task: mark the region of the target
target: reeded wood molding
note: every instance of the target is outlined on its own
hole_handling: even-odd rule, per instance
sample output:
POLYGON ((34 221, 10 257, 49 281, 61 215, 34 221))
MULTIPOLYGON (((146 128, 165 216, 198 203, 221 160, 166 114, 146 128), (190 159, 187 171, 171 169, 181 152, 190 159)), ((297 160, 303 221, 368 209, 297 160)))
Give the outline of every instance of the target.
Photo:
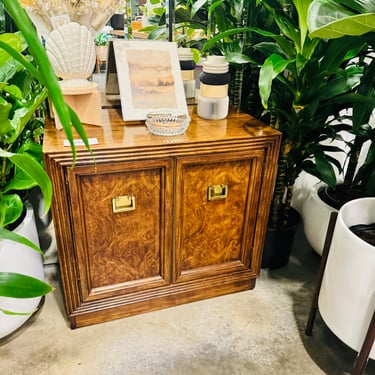
MULTIPOLYGON (((107 158, 111 157, 120 160, 122 156, 137 156, 141 158, 144 153, 152 152, 161 157, 168 156, 173 154, 184 153, 191 148, 204 150, 213 145, 221 145, 223 151, 231 149, 232 145, 244 145, 249 148, 248 140, 251 136, 251 148, 274 137, 274 142, 278 142, 280 133, 271 127, 244 113, 230 113, 227 119, 219 120, 205 120, 198 117, 195 106, 189 106, 191 122, 186 133, 182 135, 170 137, 163 137, 155 135, 149 133, 144 122, 125 123, 122 119, 120 109, 103 109, 103 126, 84 125, 88 137, 98 139, 98 145, 92 146, 96 160, 100 162, 104 154, 107 158)), ((64 160, 67 164, 71 159, 70 147, 64 147, 64 141, 66 137, 63 130, 55 130, 53 120, 47 120, 45 132, 44 153, 50 155, 59 160, 64 160)), ((82 145, 77 147, 78 156, 77 165, 92 162, 92 157, 82 145)))

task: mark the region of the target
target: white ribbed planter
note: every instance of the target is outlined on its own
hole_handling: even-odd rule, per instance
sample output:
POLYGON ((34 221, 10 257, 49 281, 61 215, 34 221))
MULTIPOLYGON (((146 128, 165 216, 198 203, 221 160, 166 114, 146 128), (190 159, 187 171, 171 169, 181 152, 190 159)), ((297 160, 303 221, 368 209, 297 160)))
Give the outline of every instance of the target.
MULTIPOLYGON (((345 204, 339 211, 319 297, 319 310, 322 318, 335 335, 347 345, 357 352, 360 350, 375 308, 375 247, 364 241, 350 231, 349 227, 358 224, 369 224, 375 222, 375 198, 363 198, 351 201, 345 204)), ((375 347, 373 347, 369 357, 375 360, 375 347)))
POLYGON ((101 62, 105 62, 107 61, 108 53, 108 45, 104 45, 100 46, 95 46, 96 56, 98 61, 99 60, 101 62))
MULTIPOLYGON (((40 254, 34 250, 26 246, 7 240, 0 240, 0 272, 15 272, 20 273, 44 280, 43 260, 40 254)), ((20 299, 0 297, 0 307, 6 310, 20 312, 32 312, 37 307, 41 300, 41 297, 33 298, 20 299)), ((15 230, 15 232, 26 237, 34 243, 39 246, 38 234, 35 222, 34 213, 32 207, 28 203, 26 216, 24 220, 15 230)), ((13 332, 27 321, 30 316, 14 315, 6 315, 0 311, 0 338, 4 337, 13 332)))
POLYGON ((311 188, 310 192, 302 206, 302 213, 301 213, 304 231, 306 238, 310 245, 318 254, 322 255, 327 230, 330 217, 330 213, 338 211, 336 209, 330 206, 321 200, 318 194, 318 190, 322 187, 327 185, 323 183, 318 183, 311 188))

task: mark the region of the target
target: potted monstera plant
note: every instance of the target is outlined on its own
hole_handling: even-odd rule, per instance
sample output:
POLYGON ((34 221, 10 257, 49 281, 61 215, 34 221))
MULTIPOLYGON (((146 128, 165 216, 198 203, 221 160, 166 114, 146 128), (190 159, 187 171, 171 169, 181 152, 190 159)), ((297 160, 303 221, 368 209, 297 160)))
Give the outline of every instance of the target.
MULTIPOLYGON (((71 145, 72 154, 74 159, 76 154, 72 131, 74 127, 89 149, 88 141, 83 128, 77 116, 65 102, 59 85, 48 58, 31 22, 17 0, 4 0, 5 8, 13 19, 21 33, 9 34, 3 34, 0 38, 0 144, 0 161, 1 165, 0 178, 0 241, 9 241, 30 248, 34 252, 40 252, 38 246, 32 241, 17 233, 17 225, 25 210, 25 192, 37 185, 43 194, 46 212, 50 208, 52 193, 51 181, 41 165, 42 154, 41 146, 36 140, 40 134, 42 117, 38 115, 48 94, 51 99, 71 145), (27 54, 25 49, 27 44, 27 54)), ((42 281, 25 273, 0 269, 0 315, 11 315, 18 312, 3 308, 1 304, 7 298, 18 298, 25 299, 38 297, 46 294, 52 290, 51 286, 42 281)), ((28 316, 32 311, 24 313, 28 316)))

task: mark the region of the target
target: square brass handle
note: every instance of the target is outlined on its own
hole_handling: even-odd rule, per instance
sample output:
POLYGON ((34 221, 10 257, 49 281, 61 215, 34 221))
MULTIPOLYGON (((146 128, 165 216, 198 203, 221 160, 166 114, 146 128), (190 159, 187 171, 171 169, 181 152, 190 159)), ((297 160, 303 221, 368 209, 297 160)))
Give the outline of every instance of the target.
POLYGON ((135 196, 131 195, 123 195, 125 196, 121 196, 112 198, 112 208, 114 213, 118 213, 131 211, 135 210, 135 196))
POLYGON ((218 185, 214 185, 208 186, 208 199, 209 201, 213 200, 226 199, 228 192, 228 185, 224 184, 216 184, 218 185))

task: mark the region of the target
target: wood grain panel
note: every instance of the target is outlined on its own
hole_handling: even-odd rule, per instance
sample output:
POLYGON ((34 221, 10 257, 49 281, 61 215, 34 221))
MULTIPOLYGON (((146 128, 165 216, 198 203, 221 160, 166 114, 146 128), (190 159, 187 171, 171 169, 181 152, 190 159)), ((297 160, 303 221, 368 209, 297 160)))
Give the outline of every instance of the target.
POLYGON ((257 200, 259 193, 259 184, 253 184, 260 179, 259 173, 264 155, 259 151, 249 158, 249 154, 235 153, 224 156, 220 154, 202 158, 179 158, 177 184, 180 188, 176 196, 178 210, 176 214, 177 218, 176 271, 175 277, 180 281, 192 278, 202 277, 202 273, 208 275, 226 271, 231 272, 233 268, 244 269, 248 268, 250 263, 248 259, 249 250, 246 246, 246 236, 252 236, 248 227, 248 211, 252 201, 257 200), (208 200, 208 190, 209 186, 222 184, 228 185, 228 193, 226 199, 214 200, 208 200))
POLYGON ((144 288, 145 283, 152 287, 169 282, 169 270, 163 264, 169 265, 165 260, 165 238, 168 234, 163 225, 165 213, 165 202, 164 193, 166 189, 165 177, 166 173, 165 168, 159 167, 138 169, 133 166, 124 165, 116 170, 97 173, 80 173, 80 168, 75 169, 72 173, 75 178, 77 189, 71 189, 72 206, 76 214, 80 218, 79 223, 75 223, 76 233, 83 233, 78 240, 77 254, 79 261, 79 271, 85 299, 95 298, 99 295, 115 289, 144 288), (135 198, 135 210, 126 212, 113 213, 112 198, 132 194, 135 198))
POLYGON ((93 288, 160 275, 160 171, 149 170, 147 171, 132 171, 107 175, 85 176, 81 178, 82 198, 84 209, 82 213, 82 220, 86 223, 87 249, 87 255, 89 259, 91 282, 93 288), (112 213, 112 197, 134 195, 136 204, 134 211, 116 213, 112 213))

